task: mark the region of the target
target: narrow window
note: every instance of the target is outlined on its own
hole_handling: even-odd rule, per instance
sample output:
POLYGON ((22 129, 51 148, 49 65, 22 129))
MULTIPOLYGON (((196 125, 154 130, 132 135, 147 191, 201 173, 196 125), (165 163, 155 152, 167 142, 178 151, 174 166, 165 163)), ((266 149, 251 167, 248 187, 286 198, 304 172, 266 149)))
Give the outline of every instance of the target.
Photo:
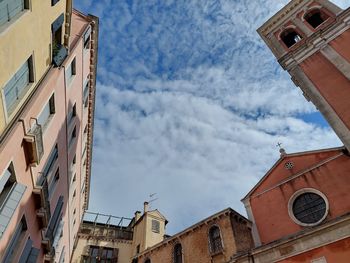
POLYGON ((68 123, 69 125, 76 116, 76 104, 75 102, 71 110, 68 115, 68 123))
POLYGON ((14 75, 7 83, 4 87, 5 102, 6 106, 7 114, 10 115, 27 92, 31 82, 34 82, 33 73, 33 64, 32 57, 30 57, 19 69, 14 75))
POLYGON ((89 89, 89 81, 87 80, 84 87, 83 95, 83 99, 84 107, 86 108, 88 105, 89 89))
POLYGON ((58 159, 58 148, 57 143, 54 148, 52 150, 42 171, 42 175, 41 177, 38 178, 38 180, 37 184, 40 185, 43 181, 43 180, 42 176, 46 177, 49 178, 53 168, 55 164, 58 159))
POLYGON ((76 59, 75 57, 67 68, 66 71, 66 75, 67 83, 70 83, 75 75, 76 75, 76 59))
POLYGON ((146 263, 151 263, 151 260, 149 259, 147 259, 143 262, 146 263))
POLYGON ((209 236, 210 250, 213 254, 221 252, 223 250, 221 237, 220 230, 218 226, 214 226, 210 228, 209 232, 209 236))
POLYGON ((4 262, 12 262, 15 255, 19 246, 19 244, 25 233, 27 229, 27 226, 25 217, 23 216, 16 229, 12 236, 11 240, 7 247, 3 261, 4 262))
POLYGON ((174 248, 174 263, 180 263, 184 262, 182 260, 182 245, 179 243, 175 245, 174 248))
POLYGON ((315 9, 310 11, 309 11, 304 17, 307 22, 314 28, 316 28, 320 25, 326 20, 330 17, 319 9, 315 9))
POLYGON ((302 36, 299 34, 293 29, 288 29, 281 33, 281 38, 285 45, 289 48, 296 44, 298 42, 302 39, 302 36))
POLYGON ((54 191, 58 181, 59 181, 60 174, 59 171, 59 167, 58 167, 54 175, 49 177, 48 180, 48 185, 49 197, 51 197, 54 191))
POLYGON ((50 119, 51 119, 55 112, 55 104, 54 93, 50 98, 49 100, 40 114, 37 119, 39 124, 41 125, 44 130, 47 125, 48 125, 50 119))
POLYGON ((74 126, 74 127, 71 134, 69 144, 69 146, 71 146, 77 135, 76 134, 76 126, 74 126))

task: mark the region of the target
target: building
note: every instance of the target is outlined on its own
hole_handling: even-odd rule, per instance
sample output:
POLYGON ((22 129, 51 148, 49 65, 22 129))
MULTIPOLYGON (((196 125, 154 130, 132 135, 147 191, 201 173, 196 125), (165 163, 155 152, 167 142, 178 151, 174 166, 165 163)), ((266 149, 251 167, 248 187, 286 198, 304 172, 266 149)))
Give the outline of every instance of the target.
POLYGON ((343 10, 327 0, 293 0, 259 28, 258 32, 275 56, 282 67, 287 70, 296 86, 300 88, 307 100, 311 101, 323 115, 330 125, 347 148, 350 149, 350 110, 348 106, 348 98, 350 98, 350 54, 349 50, 350 38, 350 8, 343 10))
POLYGON ((172 236, 165 235, 166 218, 157 210, 148 211, 148 204, 145 203, 144 213, 136 212, 134 218, 127 218, 107 217, 102 224, 98 219, 100 214, 95 214, 95 219, 84 221, 79 231, 78 238, 73 257, 72 263, 87 262, 97 262, 140 263, 146 262, 159 263, 173 262, 178 263, 188 262, 195 263, 209 262, 220 263, 226 262, 236 253, 245 251, 253 246, 253 240, 251 236, 251 222, 233 210, 229 208, 211 216, 186 229, 172 236), (113 219, 116 223, 112 223, 113 219))
POLYGON ((68 0, 36 1, 23 0, 5 0, 0 2, 0 87, 1 91, 0 112, 0 262, 70 262, 75 237, 84 211, 88 205, 92 143, 92 136, 97 57, 98 18, 90 15, 86 16, 72 9, 72 2, 68 0))
POLYGON ((343 10, 327 0, 293 0, 257 30, 278 60, 282 67, 289 72, 295 84, 300 87, 306 98, 314 103, 343 142, 345 147, 290 154, 281 149, 281 157, 251 191, 242 200, 246 208, 248 217, 253 223, 252 231, 255 247, 231 258, 230 263, 247 262, 271 263, 276 262, 290 263, 294 262, 313 263, 347 263, 350 258, 350 197, 348 189, 350 184, 349 123, 350 112, 347 106, 347 101, 350 97, 349 87, 350 83, 350 55, 349 51, 350 41, 350 8, 343 10))

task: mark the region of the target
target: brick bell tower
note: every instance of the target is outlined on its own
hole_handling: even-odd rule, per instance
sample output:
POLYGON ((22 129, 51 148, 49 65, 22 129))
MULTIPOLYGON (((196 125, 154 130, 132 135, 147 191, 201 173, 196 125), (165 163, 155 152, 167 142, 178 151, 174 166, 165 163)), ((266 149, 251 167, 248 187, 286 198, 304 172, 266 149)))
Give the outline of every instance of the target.
POLYGON ((293 0, 259 28, 258 32, 278 60, 283 69, 287 70, 296 86, 300 87, 306 99, 312 102, 329 123, 349 151, 350 149, 350 8, 343 10, 327 0, 293 0))

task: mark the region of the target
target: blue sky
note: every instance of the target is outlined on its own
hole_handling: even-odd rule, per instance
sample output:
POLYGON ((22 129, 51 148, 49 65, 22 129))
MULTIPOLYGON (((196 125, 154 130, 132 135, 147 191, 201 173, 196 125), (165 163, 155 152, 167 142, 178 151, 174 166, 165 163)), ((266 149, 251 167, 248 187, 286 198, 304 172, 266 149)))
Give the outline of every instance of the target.
MULTIPOLYGON (((311 103, 307 102, 280 67, 271 53, 256 33, 256 29, 272 15, 286 4, 286 0, 247 1, 243 0, 128 0, 75 0, 75 7, 82 11, 100 17, 99 57, 91 196, 89 210, 121 216, 132 217, 135 210, 141 210, 143 202, 154 192, 159 199, 151 204, 169 219, 168 232, 172 234, 226 207, 231 207, 245 215, 244 208, 240 200, 264 174, 279 157, 277 142, 282 142, 287 152, 301 151, 342 145, 311 103)), ((347 0, 336 0, 337 4, 345 9, 347 0)))

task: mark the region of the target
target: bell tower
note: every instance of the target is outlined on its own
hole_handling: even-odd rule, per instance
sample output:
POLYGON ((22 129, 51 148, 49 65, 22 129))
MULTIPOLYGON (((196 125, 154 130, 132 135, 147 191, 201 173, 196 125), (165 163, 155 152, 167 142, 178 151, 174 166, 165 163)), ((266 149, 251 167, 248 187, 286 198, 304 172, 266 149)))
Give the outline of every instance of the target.
POLYGON ((331 126, 348 150, 350 150, 350 8, 343 10, 327 0, 293 0, 259 28, 258 32, 277 59, 280 64, 291 76, 292 80, 302 91, 306 99, 314 104, 331 126))

